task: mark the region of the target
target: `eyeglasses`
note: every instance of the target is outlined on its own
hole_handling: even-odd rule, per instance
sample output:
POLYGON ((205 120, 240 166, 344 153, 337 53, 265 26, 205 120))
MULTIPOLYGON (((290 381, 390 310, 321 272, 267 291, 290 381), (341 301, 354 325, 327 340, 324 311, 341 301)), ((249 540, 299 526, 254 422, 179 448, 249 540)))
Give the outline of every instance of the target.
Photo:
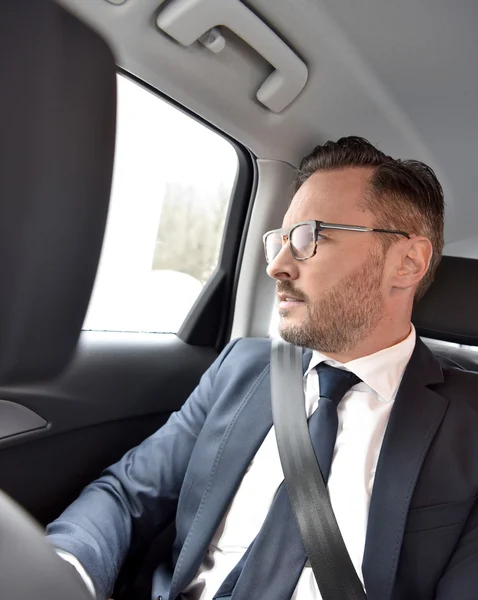
POLYGON ((294 259, 302 261, 313 257, 316 253, 318 240, 321 238, 320 231, 325 230, 341 230, 350 231, 383 233, 401 235, 410 240, 410 235, 402 231, 373 228, 362 226, 328 223, 320 221, 312 220, 298 223, 286 229, 279 229, 270 231, 264 234, 263 239, 266 260, 269 265, 275 259, 282 249, 288 242, 290 251, 294 259))

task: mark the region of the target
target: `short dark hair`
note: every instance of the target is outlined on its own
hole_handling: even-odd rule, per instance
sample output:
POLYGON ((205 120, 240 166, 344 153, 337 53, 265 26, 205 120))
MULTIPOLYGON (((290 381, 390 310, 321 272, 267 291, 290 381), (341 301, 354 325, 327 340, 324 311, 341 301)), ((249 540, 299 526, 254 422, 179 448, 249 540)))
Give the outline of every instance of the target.
MULTIPOLYGON (((365 167, 373 170, 369 185, 369 193, 364 200, 364 206, 375 214, 377 227, 405 231, 412 234, 426 236, 431 242, 433 249, 433 255, 427 272, 418 285, 415 295, 415 303, 420 300, 433 281, 437 268, 441 260, 444 242, 444 197, 442 188, 433 170, 425 164, 419 161, 394 159, 380 151, 364 138, 353 136, 340 138, 337 142, 329 141, 323 145, 316 146, 313 151, 302 160, 296 176, 296 190, 312 175, 319 171, 328 171, 351 167, 365 167)), ((399 236, 378 236, 385 252, 399 236)))

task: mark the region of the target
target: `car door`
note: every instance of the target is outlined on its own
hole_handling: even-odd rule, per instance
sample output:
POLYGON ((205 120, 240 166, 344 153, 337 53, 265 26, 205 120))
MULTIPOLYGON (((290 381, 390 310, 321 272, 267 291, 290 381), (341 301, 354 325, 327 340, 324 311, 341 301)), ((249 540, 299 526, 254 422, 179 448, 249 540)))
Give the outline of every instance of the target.
POLYGON ((105 239, 93 295, 75 356, 64 373, 52 380, 0 388, 0 406, 5 417, 0 432, 0 487, 44 525, 54 519, 103 468, 120 458, 124 452, 158 429, 173 411, 179 409, 230 336, 236 270, 254 186, 255 165, 250 152, 160 96, 160 94, 125 75, 118 74, 118 130, 113 187, 105 239))

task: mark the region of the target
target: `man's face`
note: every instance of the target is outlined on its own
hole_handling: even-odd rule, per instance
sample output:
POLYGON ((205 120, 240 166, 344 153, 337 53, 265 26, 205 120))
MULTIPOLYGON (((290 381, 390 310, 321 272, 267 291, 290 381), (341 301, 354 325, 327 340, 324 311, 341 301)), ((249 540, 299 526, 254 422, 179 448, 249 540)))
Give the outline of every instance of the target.
MULTIPOLYGON (((287 244, 268 267, 268 274, 277 280, 277 291, 279 300, 280 334, 286 341, 330 354, 342 353, 352 350, 368 335, 381 320, 384 312, 383 289, 383 270, 385 257, 376 234, 336 230, 323 230, 319 239, 315 256, 303 261, 294 260, 287 244)), ((284 228, 305 220, 316 220, 339 224, 375 226, 373 215, 361 205, 371 173, 368 169, 349 168, 341 170, 315 173, 303 184, 294 197, 283 221, 284 228)))

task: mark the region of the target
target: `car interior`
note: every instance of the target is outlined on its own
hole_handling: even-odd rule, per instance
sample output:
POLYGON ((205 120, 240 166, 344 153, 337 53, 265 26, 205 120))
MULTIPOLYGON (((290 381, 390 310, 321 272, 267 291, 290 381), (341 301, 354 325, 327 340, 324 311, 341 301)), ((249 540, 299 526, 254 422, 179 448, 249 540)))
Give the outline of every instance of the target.
MULTIPOLYGON (((3 284, 0 302, 0 538, 0 595, 7 600, 19 600, 35 593, 39 598, 87 598, 65 574, 47 575, 59 565, 42 563, 41 527, 55 519, 102 470, 159 428, 183 404, 209 366, 232 338, 277 336, 274 282, 267 276, 261 235, 280 226, 290 200, 294 173, 302 157, 319 143, 349 135, 363 136, 391 156, 422 160, 433 168, 444 188, 446 204, 444 256, 432 287, 414 309, 413 322, 419 335, 442 361, 457 368, 478 372, 478 207, 475 184, 478 88, 478 4, 469 0, 404 0, 400 3, 380 0, 99 0, 29 0, 21 10, 14 0, 4 0, 0 9, 1 135, 0 272, 3 284)), ((132 548, 113 593, 115 600, 147 600, 150 596, 150 576, 175 528, 173 523, 147 548, 132 548)))

